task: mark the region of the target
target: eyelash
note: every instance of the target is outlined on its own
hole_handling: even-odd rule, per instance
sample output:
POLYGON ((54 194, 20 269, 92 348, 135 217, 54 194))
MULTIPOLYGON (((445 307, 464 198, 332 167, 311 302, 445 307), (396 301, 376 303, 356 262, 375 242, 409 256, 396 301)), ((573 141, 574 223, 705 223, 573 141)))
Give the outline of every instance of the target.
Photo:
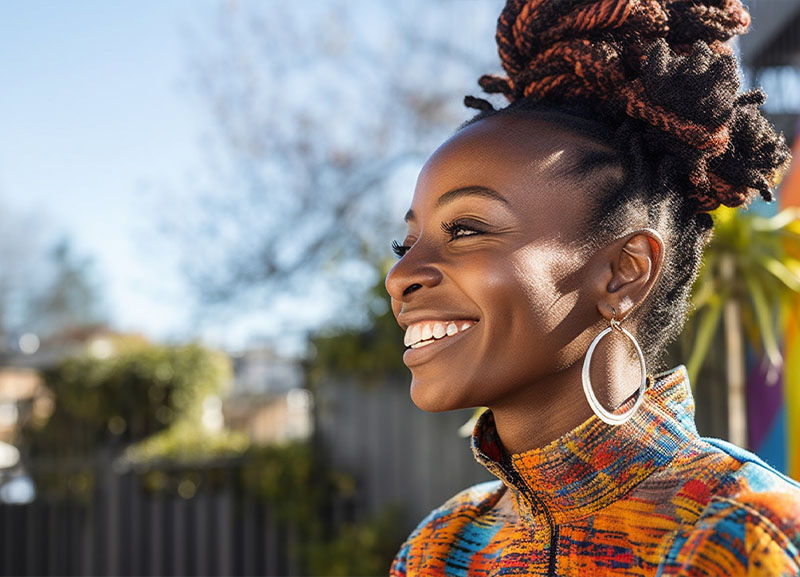
MULTIPOLYGON (((453 240, 467 236, 475 236, 483 233, 484 232, 472 226, 470 226, 457 222, 443 222, 441 226, 442 230, 453 240), (458 234, 464 232, 469 234, 458 234)), ((402 258, 408 251, 411 247, 408 245, 402 245, 395 240, 391 244, 391 249, 398 258, 402 258)))
POLYGON ((456 221, 450 222, 443 222, 441 227, 444 232, 449 235, 451 240, 467 236, 472 236, 484 233, 473 226, 456 221), (458 234, 461 232, 466 232, 469 234, 458 234))
POLYGON ((394 253, 398 258, 402 258, 405 254, 410 248, 410 246, 404 245, 399 244, 396 240, 393 240, 391 244, 391 248, 394 253))

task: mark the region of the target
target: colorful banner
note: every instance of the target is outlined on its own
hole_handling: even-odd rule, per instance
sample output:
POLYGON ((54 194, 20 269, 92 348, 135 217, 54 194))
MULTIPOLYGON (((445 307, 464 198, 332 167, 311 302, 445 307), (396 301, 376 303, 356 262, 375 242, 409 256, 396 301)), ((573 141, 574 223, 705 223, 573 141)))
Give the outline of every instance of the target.
MULTIPOLYGON (((782 367, 773 367, 760 355, 754 354, 748 346, 747 361, 748 372, 747 381, 748 448, 757 454, 774 467, 800 481, 800 295, 797 295, 782 320, 782 351, 784 363, 782 367)), ((793 163, 778 192, 779 211, 790 207, 800 207, 800 123, 798 123, 793 150, 793 163)))
MULTIPOLYGON (((785 402, 786 440, 786 473, 792 477, 800 480, 800 334, 798 330, 800 323, 800 295, 791 307, 784 323, 784 349, 783 386, 785 402)), ((798 124, 793 149, 793 161, 789 173, 785 178, 780 190, 779 201, 781 209, 800 205, 800 124, 798 124)))
POLYGON ((797 298, 791 315, 786 324, 785 350, 784 383, 786 410, 786 435, 787 474, 795 479, 800 480, 800 335, 798 329, 800 322, 800 298, 797 298))
POLYGON ((760 355, 755 354, 748 345, 747 356, 747 364, 749 368, 747 379, 748 448, 757 454, 768 463, 782 472, 787 470, 786 402, 783 383, 783 367, 773 367, 760 355))

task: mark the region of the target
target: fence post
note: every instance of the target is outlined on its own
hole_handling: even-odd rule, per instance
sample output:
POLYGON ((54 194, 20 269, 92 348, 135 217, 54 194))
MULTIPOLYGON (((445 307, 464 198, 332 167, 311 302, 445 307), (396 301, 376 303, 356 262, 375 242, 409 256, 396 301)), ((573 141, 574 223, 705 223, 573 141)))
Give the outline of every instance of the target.
POLYGON ((223 575, 233 575, 232 553, 233 503, 232 496, 235 490, 234 478, 231 469, 226 467, 223 488, 216 503, 217 507, 216 515, 219 534, 218 574, 223 575))

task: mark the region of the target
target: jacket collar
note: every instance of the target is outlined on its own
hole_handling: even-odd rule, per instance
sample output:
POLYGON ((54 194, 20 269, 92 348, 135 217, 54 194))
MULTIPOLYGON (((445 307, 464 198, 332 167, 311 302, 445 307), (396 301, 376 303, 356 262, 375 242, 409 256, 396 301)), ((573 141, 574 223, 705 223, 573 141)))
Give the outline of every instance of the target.
POLYGON ((472 436, 471 447, 476 459, 503 482, 511 490, 517 512, 534 523, 560 523, 586 516, 621 498, 657 469, 667 464, 681 446, 698 436, 694 421, 694 403, 685 367, 681 366, 653 378, 655 383, 645 392, 645 400, 634 415, 624 424, 616 426, 606 424, 594 415, 574 429, 545 446, 515 454, 507 454, 496 431, 493 413, 488 409, 478 419, 472 436))

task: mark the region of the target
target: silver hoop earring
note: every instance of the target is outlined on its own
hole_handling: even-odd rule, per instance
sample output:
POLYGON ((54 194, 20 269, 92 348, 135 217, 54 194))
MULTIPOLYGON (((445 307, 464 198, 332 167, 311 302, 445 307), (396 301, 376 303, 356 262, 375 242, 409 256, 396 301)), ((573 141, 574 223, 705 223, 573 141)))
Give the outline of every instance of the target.
POLYGON ((648 381, 644 356, 639 344, 631 333, 620 326, 620 321, 616 321, 616 311, 612 306, 612 317, 610 321, 610 326, 601 331, 593 340, 587 351, 583 366, 582 377, 584 392, 588 402, 594 413, 601 420, 611 425, 620 425, 626 422, 636 411, 643 402, 648 381), (616 414, 608 411, 601 405, 594 393, 590 377, 590 366, 592 354, 601 339, 614 330, 618 330, 632 342, 638 355, 641 367, 641 380, 638 396, 632 408, 621 414, 616 414))

